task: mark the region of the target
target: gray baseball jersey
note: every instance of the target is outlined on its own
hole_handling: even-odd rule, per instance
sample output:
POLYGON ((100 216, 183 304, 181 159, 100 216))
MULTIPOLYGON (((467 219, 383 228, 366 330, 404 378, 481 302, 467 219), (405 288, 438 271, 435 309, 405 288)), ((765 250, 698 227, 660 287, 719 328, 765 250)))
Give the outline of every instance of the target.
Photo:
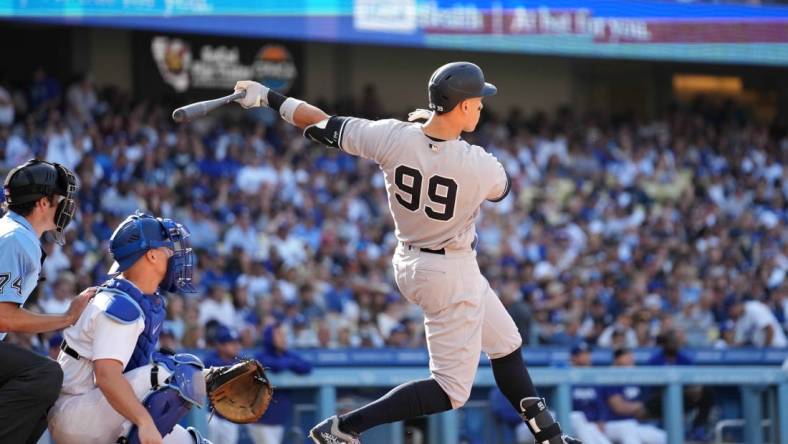
POLYGON ((475 251, 471 247, 475 237, 475 221, 483 200, 496 201, 505 198, 510 188, 508 177, 498 160, 482 148, 459 139, 446 141, 436 140, 425 135, 421 125, 391 119, 378 121, 341 117, 341 126, 330 131, 339 148, 348 153, 369 159, 378 163, 384 175, 390 208, 396 227, 396 235, 400 242, 392 260, 396 284, 407 300, 421 307, 424 313, 431 374, 448 396, 454 408, 460 408, 469 398, 481 352, 494 359, 509 355, 521 345, 522 340, 514 322, 478 267, 475 251))
POLYGON ((434 139, 424 134, 421 124, 389 119, 374 121, 351 117, 344 120, 339 133, 338 146, 345 152, 375 161, 383 171, 390 208, 396 227, 395 233, 399 241, 420 248, 458 250, 469 249, 475 238, 475 220, 483 200, 499 201, 509 192, 509 179, 499 161, 481 147, 470 144, 460 139, 445 141, 434 139))

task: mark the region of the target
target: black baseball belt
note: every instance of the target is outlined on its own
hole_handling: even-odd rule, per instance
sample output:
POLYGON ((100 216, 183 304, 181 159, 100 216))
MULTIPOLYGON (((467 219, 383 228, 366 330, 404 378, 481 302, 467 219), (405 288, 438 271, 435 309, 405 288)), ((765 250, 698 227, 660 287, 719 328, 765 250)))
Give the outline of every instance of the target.
POLYGON ((60 349, 65 353, 73 358, 77 360, 81 360, 81 357, 78 352, 77 352, 72 348, 68 346, 67 341, 63 340, 60 346, 60 349))
MULTIPOLYGON (((154 364, 151 369, 150 378, 152 388, 155 389, 161 385, 161 381, 159 379, 159 375, 160 371, 158 365, 154 364)), ((80 360, 81 356, 74 349, 69 346, 64 339, 59 348, 65 353, 76 360, 80 360)))
MULTIPOLYGON (((403 242, 402 245, 410 251, 417 250, 427 253, 442 255, 446 254, 445 248, 437 249, 421 248, 410 245, 403 242)), ((478 237, 474 237, 474 239, 471 245, 471 250, 475 250, 478 243, 478 237)))
POLYGON ((418 250, 422 252, 430 253, 434 254, 445 255, 445 249, 438 249, 436 250, 432 249, 415 247, 411 245, 405 244, 403 242, 403 246, 409 250, 409 251, 418 250))

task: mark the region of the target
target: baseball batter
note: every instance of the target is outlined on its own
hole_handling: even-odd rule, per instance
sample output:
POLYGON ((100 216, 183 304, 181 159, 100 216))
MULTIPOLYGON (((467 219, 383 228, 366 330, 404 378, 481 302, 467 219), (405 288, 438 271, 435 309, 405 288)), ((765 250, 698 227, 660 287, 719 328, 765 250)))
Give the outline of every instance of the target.
POLYGON ((521 355, 521 338, 513 321, 479 269, 474 248, 476 243, 475 220, 484 201, 501 201, 510 190, 510 180, 499 161, 481 147, 469 144, 460 138, 461 133, 475 130, 483 107, 482 98, 496 93, 496 87, 486 82, 481 69, 473 63, 455 62, 439 67, 428 81, 429 112, 423 109, 411 115, 429 119, 423 124, 390 119, 374 121, 351 117, 331 116, 303 101, 284 96, 258 83, 247 81, 237 82, 236 91, 246 90, 245 98, 237 100, 245 109, 265 105, 277 111, 288 122, 305 130, 304 135, 314 141, 376 162, 383 172, 390 208, 399 242, 393 261, 397 285, 405 298, 421 307, 424 312, 431 378, 403 384, 376 401, 348 414, 328 418, 310 431, 311 438, 318 444, 360 444, 359 434, 375 426, 461 407, 469 398, 481 351, 489 355, 497 385, 524 419, 539 443, 579 443, 575 439, 564 436, 535 389, 521 355))

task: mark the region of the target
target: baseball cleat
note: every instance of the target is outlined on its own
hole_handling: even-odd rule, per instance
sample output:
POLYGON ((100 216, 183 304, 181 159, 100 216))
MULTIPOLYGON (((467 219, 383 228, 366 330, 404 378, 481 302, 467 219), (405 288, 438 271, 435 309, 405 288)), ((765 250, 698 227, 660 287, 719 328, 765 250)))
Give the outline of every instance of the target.
POLYGON ((309 435, 315 444, 361 444, 361 442, 356 435, 345 433, 339 430, 339 420, 337 416, 332 416, 317 425, 311 429, 309 435))

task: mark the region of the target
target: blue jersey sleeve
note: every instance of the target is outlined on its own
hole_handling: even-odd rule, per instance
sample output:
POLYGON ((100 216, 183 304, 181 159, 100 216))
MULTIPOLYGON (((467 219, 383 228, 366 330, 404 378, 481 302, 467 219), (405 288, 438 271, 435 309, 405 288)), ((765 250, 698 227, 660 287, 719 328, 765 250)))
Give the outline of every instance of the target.
POLYGON ((572 388, 573 410, 584 413, 587 420, 592 422, 600 420, 603 416, 601 412, 605 409, 602 405, 604 395, 604 389, 591 386, 576 386, 572 388))
POLYGON ((640 386, 630 385, 624 386, 611 386, 606 389, 604 400, 607 415, 606 420, 614 420, 631 419, 635 417, 628 415, 621 415, 613 411, 612 407, 610 405, 611 398, 616 395, 620 395, 625 401, 632 402, 637 402, 642 400, 643 396, 643 391, 640 386))
POLYGON ((599 388, 600 401, 599 399, 600 414, 597 420, 607 421, 620 419, 624 418, 614 412, 611 407, 609 402, 612 397, 617 394, 621 395, 623 388, 620 386, 610 386, 606 387, 599 388))
POLYGON ((23 304, 37 283, 38 277, 37 266, 34 264, 29 252, 24 248, 17 237, 13 236, 5 236, 0 239, 0 281, 0 302, 9 302, 17 304, 23 304))
POLYGON ((600 397, 603 404, 609 409, 609 400, 615 395, 621 395, 623 398, 624 386, 608 386, 600 389, 600 397))

